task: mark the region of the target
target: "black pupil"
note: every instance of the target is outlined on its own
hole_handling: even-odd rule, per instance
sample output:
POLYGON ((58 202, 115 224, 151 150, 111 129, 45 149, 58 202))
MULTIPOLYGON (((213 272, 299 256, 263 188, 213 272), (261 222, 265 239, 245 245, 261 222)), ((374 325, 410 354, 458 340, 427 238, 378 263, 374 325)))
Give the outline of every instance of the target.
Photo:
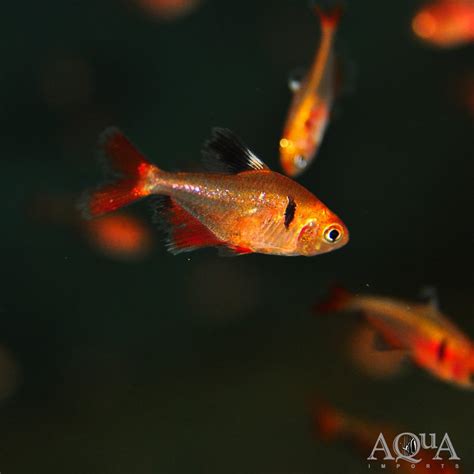
POLYGON ((330 241, 333 242, 337 240, 339 236, 339 231, 338 231, 334 229, 330 231, 328 235, 330 241))

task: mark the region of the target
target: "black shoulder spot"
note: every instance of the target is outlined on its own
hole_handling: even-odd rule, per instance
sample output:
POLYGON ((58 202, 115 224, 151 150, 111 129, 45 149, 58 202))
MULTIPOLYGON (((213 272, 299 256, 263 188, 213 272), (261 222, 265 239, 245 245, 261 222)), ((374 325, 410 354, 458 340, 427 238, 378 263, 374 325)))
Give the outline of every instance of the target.
POLYGON ((447 340, 445 339, 443 339, 439 345, 438 347, 437 354, 437 360, 441 363, 444 359, 446 355, 447 344, 447 340))
POLYGON ((287 206, 285 210, 284 220, 284 224, 287 229, 288 229, 292 221, 294 220, 296 208, 296 204, 294 200, 291 196, 287 196, 288 201, 287 206))

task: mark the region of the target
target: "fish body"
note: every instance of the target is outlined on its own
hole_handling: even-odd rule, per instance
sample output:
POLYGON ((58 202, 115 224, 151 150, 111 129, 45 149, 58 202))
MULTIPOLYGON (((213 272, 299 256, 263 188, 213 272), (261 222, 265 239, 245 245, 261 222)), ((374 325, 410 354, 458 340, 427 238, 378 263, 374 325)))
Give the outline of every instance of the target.
POLYGON ((474 389, 474 346, 471 340, 432 304, 419 304, 375 296, 353 295, 341 289, 335 289, 328 301, 316 306, 318 310, 326 311, 333 310, 348 310, 361 311, 365 318, 377 331, 391 348, 405 350, 413 362, 439 378, 465 388, 474 389))
POLYGON ((313 160, 321 143, 328 124, 334 97, 335 65, 333 46, 335 33, 341 14, 341 8, 326 13, 317 7, 317 12, 321 21, 321 40, 310 70, 299 85, 294 86, 295 92, 280 141, 280 160, 282 168, 287 175, 294 177, 302 173, 313 160))
POLYGON ((451 48, 474 42, 474 0, 438 0, 424 6, 414 17, 412 21, 412 28, 414 32, 418 37, 426 42, 438 47, 445 48, 451 48))
POLYGON ((83 201, 83 208, 92 216, 115 210, 138 199, 151 195, 161 196, 156 206, 157 219, 161 221, 167 232, 167 246, 170 251, 177 253, 203 247, 214 246, 235 254, 260 253, 291 256, 300 255, 310 256, 330 251, 343 245, 348 241, 348 232, 343 222, 315 196, 303 187, 285 176, 272 171, 262 162, 232 133, 223 129, 215 129, 212 139, 207 142, 203 151, 207 164, 213 171, 208 173, 166 172, 148 162, 118 130, 112 129, 106 132, 101 142, 105 153, 125 177, 112 184, 98 189, 83 201))

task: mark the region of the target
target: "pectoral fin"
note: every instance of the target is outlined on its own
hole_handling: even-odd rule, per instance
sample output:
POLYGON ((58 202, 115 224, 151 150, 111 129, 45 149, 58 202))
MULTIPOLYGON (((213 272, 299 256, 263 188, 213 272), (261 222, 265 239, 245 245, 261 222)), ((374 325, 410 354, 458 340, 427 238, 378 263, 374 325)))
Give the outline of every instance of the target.
POLYGON ((374 337, 373 346, 377 351, 385 352, 388 351, 399 350, 399 349, 388 343, 384 337, 378 333, 376 333, 374 337))

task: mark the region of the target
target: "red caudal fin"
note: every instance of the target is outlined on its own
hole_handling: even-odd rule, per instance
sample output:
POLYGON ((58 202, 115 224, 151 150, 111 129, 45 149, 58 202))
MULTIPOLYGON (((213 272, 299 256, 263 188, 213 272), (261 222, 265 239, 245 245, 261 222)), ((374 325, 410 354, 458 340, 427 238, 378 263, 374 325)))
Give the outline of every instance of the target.
POLYGON ((315 12, 319 17, 321 22, 321 26, 324 28, 333 28, 331 29, 337 28, 343 13, 343 8, 340 4, 331 8, 324 8, 316 4, 313 8, 315 12))
POLYGON ((226 244, 219 239, 206 227, 197 219, 184 209, 172 199, 166 196, 159 196, 153 201, 154 215, 154 219, 160 226, 166 234, 166 246, 169 251, 174 254, 190 251, 205 247, 222 246, 226 244))
POLYGON ((93 217, 113 211, 129 204, 149 194, 146 188, 148 176, 151 170, 156 167, 147 161, 125 136, 122 132, 112 127, 107 129, 100 135, 99 146, 103 156, 108 177, 107 183, 88 193, 83 197, 79 205, 86 217, 93 217))
POLYGON ((316 313, 323 313, 335 311, 340 311, 346 309, 351 302, 352 296, 348 291, 343 288, 338 286, 334 286, 330 291, 328 297, 324 300, 318 303, 313 306, 313 311, 316 313))

